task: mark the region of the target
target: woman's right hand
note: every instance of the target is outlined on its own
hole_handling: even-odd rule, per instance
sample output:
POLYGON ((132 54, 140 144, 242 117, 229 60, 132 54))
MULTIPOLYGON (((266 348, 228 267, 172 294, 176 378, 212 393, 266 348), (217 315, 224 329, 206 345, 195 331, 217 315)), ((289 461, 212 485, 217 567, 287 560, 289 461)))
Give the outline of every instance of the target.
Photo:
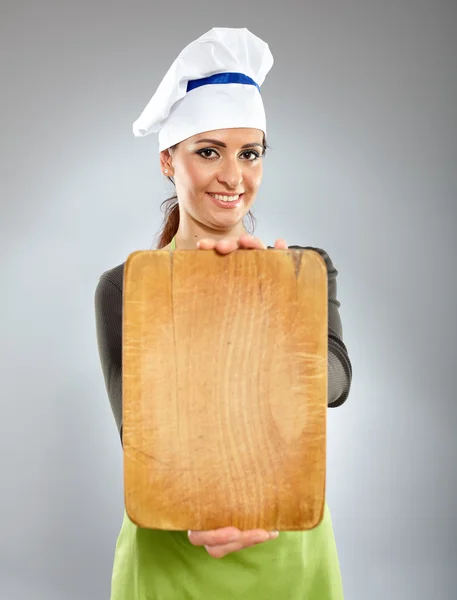
POLYGON ((231 553, 277 538, 279 534, 278 532, 268 532, 261 529, 245 531, 241 531, 234 527, 225 527, 220 529, 205 531, 189 531, 188 536, 191 543, 196 546, 204 546, 208 553, 215 558, 221 558, 231 553))

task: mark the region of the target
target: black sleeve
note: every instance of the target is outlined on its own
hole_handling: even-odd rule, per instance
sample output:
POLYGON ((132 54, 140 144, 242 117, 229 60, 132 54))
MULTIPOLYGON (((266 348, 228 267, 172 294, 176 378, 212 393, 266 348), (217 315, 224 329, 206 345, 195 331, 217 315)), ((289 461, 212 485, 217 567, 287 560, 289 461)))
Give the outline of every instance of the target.
POLYGON ((352 381, 352 367, 346 346, 343 342, 343 336, 342 323, 339 309, 340 303, 337 298, 337 279, 338 272, 328 254, 325 250, 313 247, 289 246, 292 249, 309 249, 318 252, 324 259, 327 267, 328 279, 328 407, 337 407, 343 404, 348 397, 352 381))
POLYGON ((99 355, 107 392, 116 424, 122 441, 122 306, 123 298, 121 289, 104 274, 100 278, 95 291, 95 306, 96 332, 99 355))

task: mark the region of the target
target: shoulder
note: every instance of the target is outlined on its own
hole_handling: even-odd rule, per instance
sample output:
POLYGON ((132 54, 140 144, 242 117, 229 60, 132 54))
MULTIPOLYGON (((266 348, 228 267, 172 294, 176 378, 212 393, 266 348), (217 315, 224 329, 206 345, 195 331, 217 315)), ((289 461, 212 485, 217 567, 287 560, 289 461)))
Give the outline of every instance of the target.
POLYGON ((100 276, 97 285, 97 290, 103 289, 101 290, 116 288, 122 293, 123 289, 123 282, 124 270, 125 262, 124 262, 110 269, 103 272, 100 276))
POLYGON ((94 296, 95 305, 97 314, 103 314, 107 311, 119 310, 122 305, 123 289, 124 262, 123 263, 105 271, 100 275, 95 289, 94 296))
MULTIPOLYGON (((338 275, 338 271, 335 267, 333 262, 327 251, 321 248, 317 247, 296 245, 292 245, 288 246, 289 249, 312 250, 320 254, 324 260, 326 265, 329 278, 334 278, 338 275)), ((274 247, 268 246, 269 249, 274 247)))

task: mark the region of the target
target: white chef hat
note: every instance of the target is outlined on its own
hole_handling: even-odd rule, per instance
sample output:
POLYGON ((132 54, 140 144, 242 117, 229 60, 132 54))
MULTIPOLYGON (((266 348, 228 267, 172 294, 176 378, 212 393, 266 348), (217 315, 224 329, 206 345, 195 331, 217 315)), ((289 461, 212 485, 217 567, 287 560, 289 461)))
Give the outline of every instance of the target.
POLYGON ((159 131, 159 152, 198 133, 218 129, 243 127, 261 129, 266 135, 266 119, 260 88, 273 64, 273 57, 267 44, 245 28, 213 28, 183 49, 168 71, 151 99, 140 116, 133 124, 133 132, 136 137, 143 137, 159 131))

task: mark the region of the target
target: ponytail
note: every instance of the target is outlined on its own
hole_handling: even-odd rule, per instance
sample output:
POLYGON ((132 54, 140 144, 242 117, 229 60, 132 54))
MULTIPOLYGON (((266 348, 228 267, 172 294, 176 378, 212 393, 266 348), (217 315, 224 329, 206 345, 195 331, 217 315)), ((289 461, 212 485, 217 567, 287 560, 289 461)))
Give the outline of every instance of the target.
POLYGON ((161 210, 165 213, 163 224, 158 236, 157 249, 160 249, 168 245, 176 234, 178 230, 180 218, 178 199, 176 195, 173 196, 163 201, 161 205, 161 210))

